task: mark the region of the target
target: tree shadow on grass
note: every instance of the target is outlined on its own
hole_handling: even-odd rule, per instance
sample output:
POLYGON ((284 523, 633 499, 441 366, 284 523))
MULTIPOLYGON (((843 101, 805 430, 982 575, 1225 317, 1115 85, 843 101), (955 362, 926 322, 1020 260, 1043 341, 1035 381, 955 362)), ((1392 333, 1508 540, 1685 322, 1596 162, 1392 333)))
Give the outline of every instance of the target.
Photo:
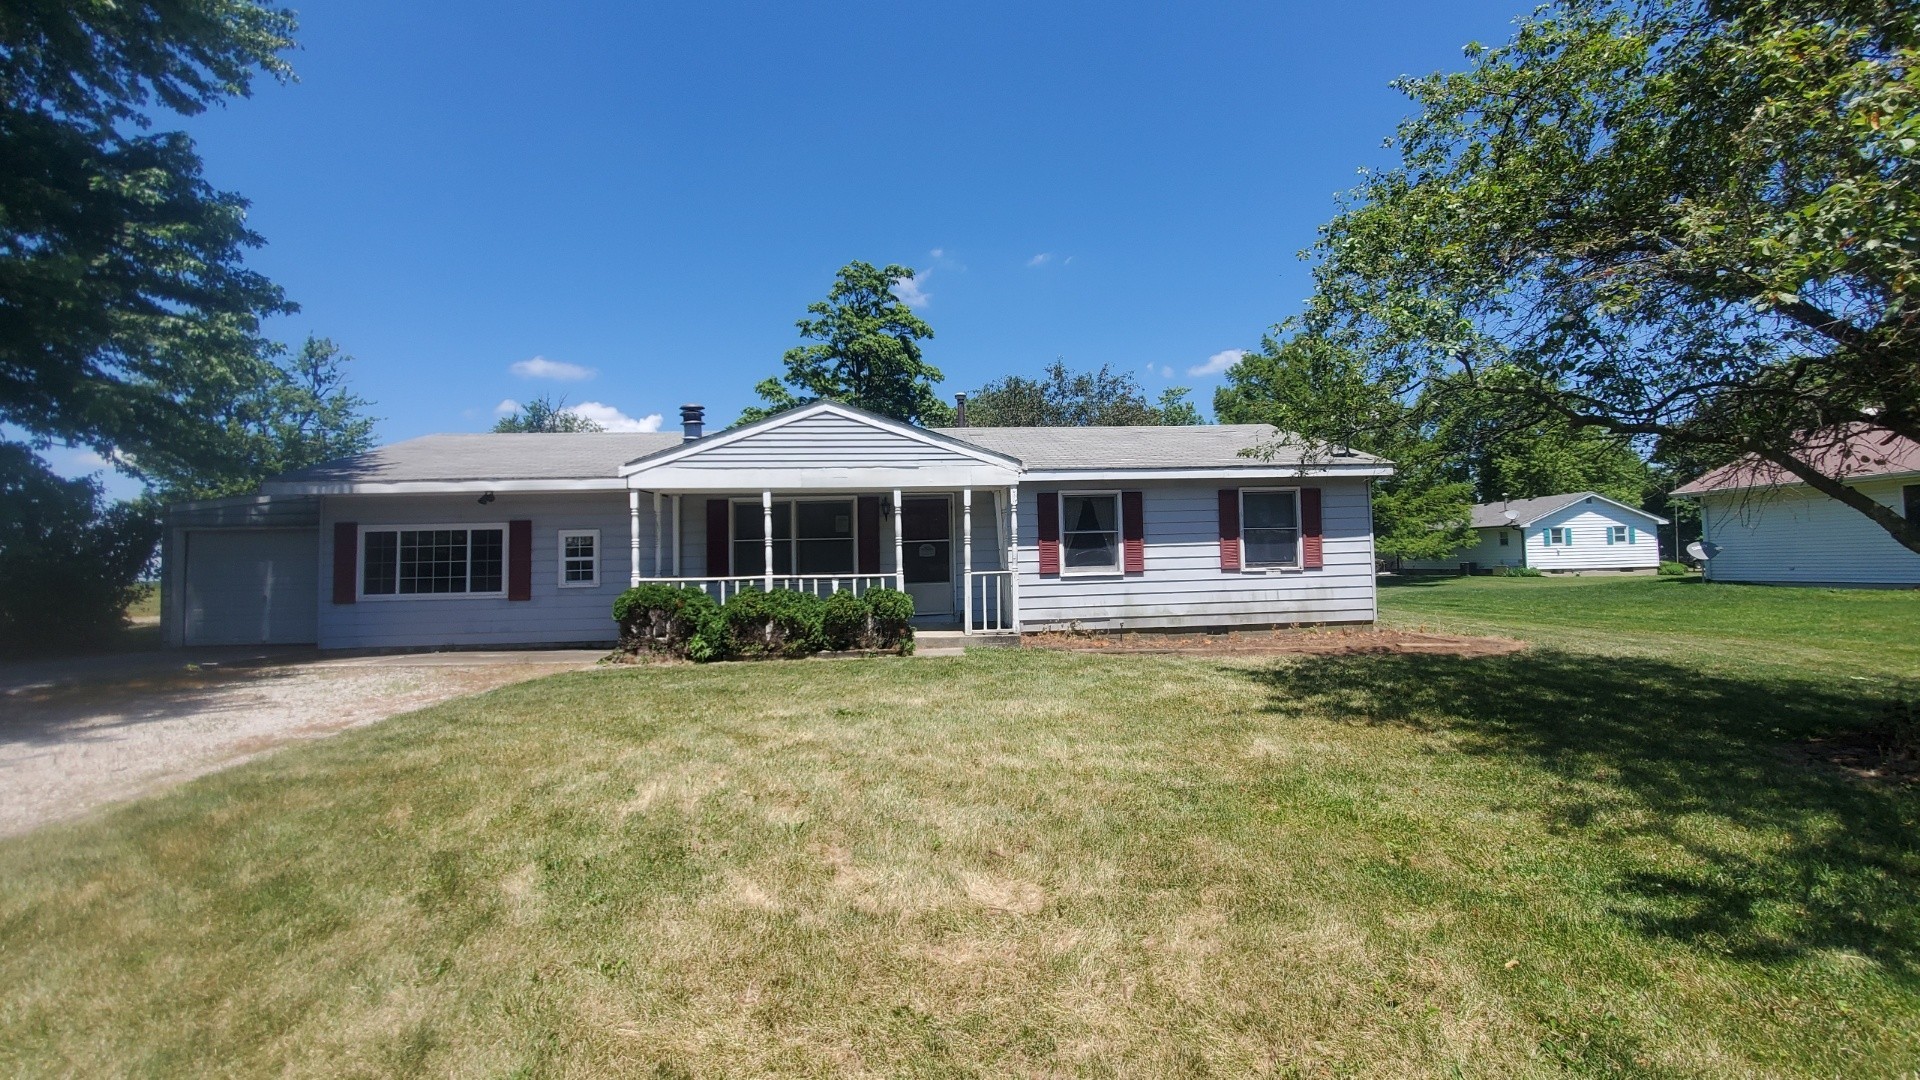
POLYGON ((1734 681, 1656 659, 1596 656, 1537 649, 1511 656, 1480 658, 1411 655, 1319 657, 1247 672, 1270 690, 1271 712, 1448 733, 1467 753, 1528 761, 1546 772, 1540 784, 1515 786, 1508 808, 1540 814, 1548 827, 1611 846, 1615 914, 1644 933, 1764 963, 1791 960, 1822 950, 1849 950, 1870 957, 1907 982, 1920 978, 1920 791, 1861 784, 1791 752, 1802 739, 1869 724, 1881 702, 1837 684, 1797 676, 1734 681), (1681 850, 1654 857, 1628 841, 1660 837, 1681 850))

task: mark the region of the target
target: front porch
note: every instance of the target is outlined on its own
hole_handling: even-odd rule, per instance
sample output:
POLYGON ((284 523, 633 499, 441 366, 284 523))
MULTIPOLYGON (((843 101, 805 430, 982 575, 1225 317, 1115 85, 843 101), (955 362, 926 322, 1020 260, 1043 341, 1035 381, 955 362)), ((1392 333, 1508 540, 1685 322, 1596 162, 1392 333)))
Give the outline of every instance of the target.
POLYGON ((631 585, 655 583, 698 588, 722 603, 743 591, 785 589, 821 595, 891 587, 914 597, 916 626, 924 631, 954 630, 966 635, 1015 635, 1019 630, 1015 547, 1018 489, 1012 486, 990 489, 836 491, 767 489, 757 492, 629 492, 631 585))

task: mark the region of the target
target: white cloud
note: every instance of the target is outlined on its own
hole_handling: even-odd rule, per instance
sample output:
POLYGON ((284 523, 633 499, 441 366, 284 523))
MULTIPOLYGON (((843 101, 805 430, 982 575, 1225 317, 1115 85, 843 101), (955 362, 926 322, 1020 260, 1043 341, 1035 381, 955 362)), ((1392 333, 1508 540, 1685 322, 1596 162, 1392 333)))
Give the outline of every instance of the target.
POLYGON ((1186 369, 1189 376, 1208 376, 1220 374, 1236 363, 1248 353, 1245 349, 1227 349, 1211 355, 1206 362, 1186 369))
POLYGON ((911 308, 920 309, 930 305, 930 294, 926 291, 925 284, 932 274, 932 269, 920 271, 911 277, 897 282, 893 290, 896 297, 911 308))
POLYGON ((568 381, 592 379, 597 374, 594 369, 570 363, 551 360, 542 356, 535 356, 529 359, 513 363, 510 367, 511 374, 525 378, 541 378, 568 381))
POLYGON ((1044 265, 1051 261, 1053 257, 1052 253, 1043 252, 1034 255, 1026 261, 1027 267, 1039 267, 1044 265))
POLYGON ((493 411, 496 416, 508 416, 519 412, 523 406, 517 401, 510 398, 504 398, 495 406, 493 411))
POLYGON ((1163 365, 1160 370, 1160 373, 1163 378, 1173 378, 1174 372, 1171 366, 1163 365))
POLYGON ((660 430, 664 417, 657 412, 638 418, 628 416, 612 405, 590 401, 567 407, 566 411, 593 421, 609 432, 656 432, 660 430))
POLYGON ((930 257, 937 260, 944 257, 944 248, 935 248, 930 251, 930 257))

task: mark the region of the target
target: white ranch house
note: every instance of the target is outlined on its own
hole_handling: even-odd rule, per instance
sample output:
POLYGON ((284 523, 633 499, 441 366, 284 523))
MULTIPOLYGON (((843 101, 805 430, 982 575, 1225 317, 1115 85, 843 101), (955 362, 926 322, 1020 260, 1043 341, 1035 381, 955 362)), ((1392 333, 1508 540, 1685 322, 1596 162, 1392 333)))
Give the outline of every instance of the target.
MULTIPOLYGON (((1858 587, 1920 587, 1920 558, 1860 512, 1808 487, 1767 463, 1747 458, 1711 472, 1674 491, 1675 496, 1696 500, 1701 510, 1702 544, 1710 556, 1704 563, 1704 576, 1710 581, 1858 587)), ((1835 433, 1809 455, 1825 475, 1842 477, 1850 487, 1913 521, 1920 520, 1920 444, 1884 431, 1858 429, 1835 433)))
POLYGON ((1390 462, 1358 453, 1304 457, 1288 439, 1272 461, 1243 452, 1274 444, 1280 433, 1265 425, 1105 428, 920 428, 826 401, 708 436, 698 406, 683 408, 683 433, 435 434, 275 478, 258 495, 175 506, 163 542, 165 638, 174 645, 314 643, 324 648, 405 648, 602 643, 612 640, 611 604, 622 588, 648 580, 694 585, 721 599, 748 588, 826 591, 892 586, 913 594, 919 625, 1008 634, 1053 629, 1185 629, 1370 622, 1376 617, 1370 480, 1392 474, 1390 462))
POLYGON ((1668 524, 1667 520, 1588 490, 1534 498, 1473 505, 1470 523, 1476 534, 1475 544, 1443 559, 1403 561, 1404 570, 1482 571, 1500 567, 1529 567, 1546 572, 1657 570, 1659 562, 1658 527, 1668 524))

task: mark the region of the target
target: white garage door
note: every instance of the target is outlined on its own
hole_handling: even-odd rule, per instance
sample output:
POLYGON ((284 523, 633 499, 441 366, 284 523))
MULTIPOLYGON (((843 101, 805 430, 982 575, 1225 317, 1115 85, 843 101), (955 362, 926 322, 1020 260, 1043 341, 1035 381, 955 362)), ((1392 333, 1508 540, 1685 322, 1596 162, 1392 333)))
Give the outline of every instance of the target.
POLYGON ((185 535, 184 641, 189 645, 308 644, 317 641, 318 567, 317 531, 310 529, 191 531, 185 535))

